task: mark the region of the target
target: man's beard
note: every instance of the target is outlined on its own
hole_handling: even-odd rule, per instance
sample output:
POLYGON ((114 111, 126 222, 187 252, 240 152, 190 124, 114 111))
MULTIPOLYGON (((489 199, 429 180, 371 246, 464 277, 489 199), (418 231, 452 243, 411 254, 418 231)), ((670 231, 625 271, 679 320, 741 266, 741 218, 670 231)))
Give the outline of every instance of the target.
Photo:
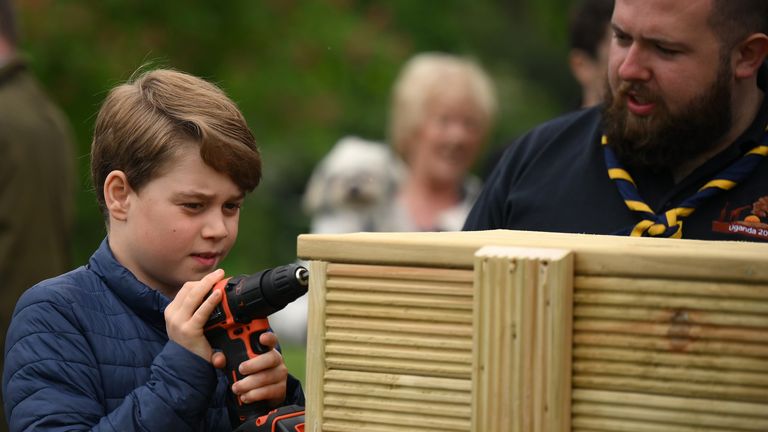
POLYGON ((671 113, 665 102, 656 95, 651 93, 641 84, 622 82, 618 91, 618 97, 614 98, 610 89, 606 91, 603 111, 604 131, 609 144, 623 163, 629 166, 646 167, 656 170, 673 168, 693 159, 712 150, 732 126, 732 91, 730 86, 731 70, 730 63, 726 60, 721 60, 717 76, 712 85, 677 113, 671 113), (629 112, 626 104, 627 93, 632 90, 636 91, 644 101, 656 103, 655 111, 652 115, 645 117, 637 116, 629 112))

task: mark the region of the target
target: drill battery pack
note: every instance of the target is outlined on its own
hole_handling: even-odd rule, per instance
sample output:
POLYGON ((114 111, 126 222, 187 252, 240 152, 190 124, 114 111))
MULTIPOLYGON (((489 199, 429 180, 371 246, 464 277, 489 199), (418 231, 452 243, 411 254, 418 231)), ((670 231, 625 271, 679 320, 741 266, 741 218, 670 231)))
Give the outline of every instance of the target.
POLYGON ((297 405, 289 405, 275 409, 264 415, 259 417, 250 424, 244 423, 238 430, 258 432, 304 432, 304 408, 297 405))

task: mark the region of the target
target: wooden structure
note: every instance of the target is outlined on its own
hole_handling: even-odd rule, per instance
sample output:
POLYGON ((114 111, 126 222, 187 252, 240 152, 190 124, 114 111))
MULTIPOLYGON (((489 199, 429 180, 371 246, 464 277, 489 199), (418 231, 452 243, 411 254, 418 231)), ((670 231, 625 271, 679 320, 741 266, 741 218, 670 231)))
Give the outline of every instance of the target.
POLYGON ((298 256, 311 261, 309 327, 307 362, 307 431, 492 431, 496 432, 633 431, 768 431, 768 244, 716 242, 504 231, 458 233, 366 233, 335 235, 301 235, 298 241, 298 256))

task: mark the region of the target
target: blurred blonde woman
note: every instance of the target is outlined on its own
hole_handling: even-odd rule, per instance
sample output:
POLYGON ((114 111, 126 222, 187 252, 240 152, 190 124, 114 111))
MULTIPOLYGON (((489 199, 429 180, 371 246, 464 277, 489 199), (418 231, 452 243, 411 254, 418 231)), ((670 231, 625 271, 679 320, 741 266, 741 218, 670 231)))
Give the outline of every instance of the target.
POLYGON ((336 233, 366 231, 459 231, 480 190, 480 181, 468 173, 487 137, 496 109, 496 99, 490 79, 477 63, 462 57, 440 53, 422 53, 413 57, 403 66, 393 88, 389 129, 391 146, 353 136, 343 137, 314 169, 304 196, 304 210, 312 217, 310 231, 314 233, 336 233))
POLYGON ((442 53, 422 53, 411 58, 402 68, 393 88, 389 130, 391 145, 407 166, 406 174, 393 198, 391 205, 385 206, 380 213, 375 227, 377 231, 460 231, 465 219, 480 190, 480 181, 469 173, 491 129, 497 106, 495 92, 490 78, 478 64, 469 59, 442 53))

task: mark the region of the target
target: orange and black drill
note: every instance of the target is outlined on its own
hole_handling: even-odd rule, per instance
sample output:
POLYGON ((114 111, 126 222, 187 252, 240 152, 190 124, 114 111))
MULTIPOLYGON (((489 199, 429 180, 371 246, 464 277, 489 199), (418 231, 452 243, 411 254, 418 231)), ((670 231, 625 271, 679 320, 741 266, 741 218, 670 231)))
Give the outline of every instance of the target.
MULTIPOLYGON (((308 291, 308 270, 297 264, 288 264, 259 272, 252 275, 243 275, 222 280, 213 287, 212 292, 219 289, 222 293, 222 300, 211 315, 205 327, 205 334, 212 348, 223 352, 227 358, 225 372, 230 385, 244 377, 238 372, 238 366, 243 362, 270 350, 259 343, 259 336, 269 330, 268 316, 280 310, 308 291)), ((228 402, 230 420, 236 431, 282 430, 264 422, 276 422, 286 417, 286 410, 290 411, 291 422, 301 426, 291 430, 303 430, 303 408, 297 406, 285 407, 281 412, 281 417, 276 417, 265 402, 261 401, 248 404, 244 404, 230 391, 228 402)))

